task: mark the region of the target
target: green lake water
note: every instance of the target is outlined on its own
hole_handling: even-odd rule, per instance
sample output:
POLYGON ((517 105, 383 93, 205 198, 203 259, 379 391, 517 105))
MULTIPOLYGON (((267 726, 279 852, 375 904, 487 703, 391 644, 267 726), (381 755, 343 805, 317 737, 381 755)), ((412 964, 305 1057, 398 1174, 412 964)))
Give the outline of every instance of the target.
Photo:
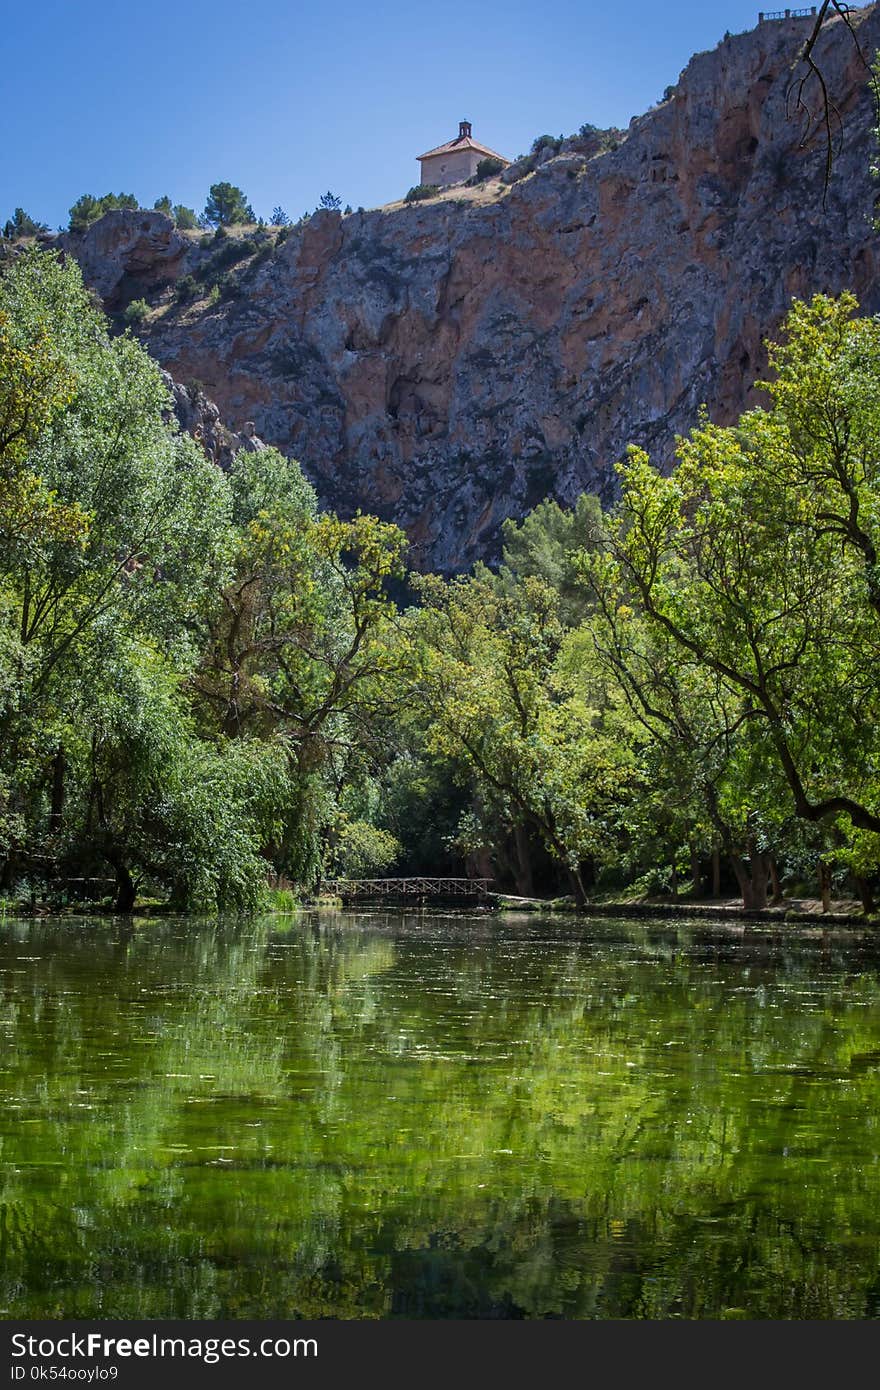
POLYGON ((241 923, 142 921, 129 930, 95 920, 0 921, 0 1315, 4 1318, 536 1317, 577 1318, 859 1318, 880 1316, 880 945, 858 937, 648 922, 572 922, 556 918, 338 913, 241 923))

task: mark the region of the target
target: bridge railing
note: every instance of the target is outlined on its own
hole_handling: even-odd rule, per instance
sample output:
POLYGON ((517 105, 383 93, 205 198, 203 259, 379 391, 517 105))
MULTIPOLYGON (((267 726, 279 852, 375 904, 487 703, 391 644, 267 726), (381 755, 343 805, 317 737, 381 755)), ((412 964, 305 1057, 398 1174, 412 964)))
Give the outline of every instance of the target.
POLYGON ((491 890, 494 880, 485 878, 454 878, 443 876, 416 876, 407 878, 345 879, 325 881, 322 885, 322 891, 341 897, 448 897, 485 897, 491 890))

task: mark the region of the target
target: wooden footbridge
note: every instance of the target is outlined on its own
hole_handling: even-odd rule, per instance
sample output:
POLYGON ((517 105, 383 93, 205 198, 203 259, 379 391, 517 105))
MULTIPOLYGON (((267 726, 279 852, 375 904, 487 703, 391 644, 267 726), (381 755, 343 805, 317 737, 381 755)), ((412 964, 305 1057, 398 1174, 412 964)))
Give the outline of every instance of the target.
POLYGON ((388 902, 417 905, 426 901, 440 903, 462 903, 485 902, 488 898, 495 880, 474 878, 429 877, 358 879, 347 879, 324 881, 321 891, 339 897, 345 905, 370 902, 388 902))

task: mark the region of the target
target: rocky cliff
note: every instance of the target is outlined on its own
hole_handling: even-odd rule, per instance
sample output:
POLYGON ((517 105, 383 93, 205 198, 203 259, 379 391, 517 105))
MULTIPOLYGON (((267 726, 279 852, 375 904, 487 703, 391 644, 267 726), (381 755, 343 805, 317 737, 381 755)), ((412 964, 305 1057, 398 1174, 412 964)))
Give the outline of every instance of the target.
MULTIPOLYGON (((522 178, 454 191, 436 200, 351 214, 319 213, 281 239, 266 234, 236 251, 179 234, 161 214, 111 213, 82 236, 63 239, 111 310, 143 294, 154 307, 140 330, 154 355, 180 383, 198 382, 219 404, 229 427, 264 439, 300 459, 325 502, 346 514, 359 507, 398 521, 410 534, 416 563, 452 571, 495 552, 501 520, 520 515, 547 494, 569 503, 582 489, 612 495, 615 463, 632 440, 668 464, 675 434, 691 427, 703 402, 716 420, 729 421, 750 401, 749 386, 764 367, 762 339, 775 329, 792 296, 853 287, 867 311, 880 310, 873 208, 871 111, 866 72, 852 38, 838 19, 825 26, 818 55, 840 116, 832 178, 823 205, 823 138, 789 110, 792 66, 809 30, 809 21, 767 22, 692 59, 666 101, 634 121, 613 149, 575 142, 522 178), (212 262, 223 280, 206 296, 212 262)), ((853 13, 862 48, 870 57, 880 42, 880 6, 853 13)))

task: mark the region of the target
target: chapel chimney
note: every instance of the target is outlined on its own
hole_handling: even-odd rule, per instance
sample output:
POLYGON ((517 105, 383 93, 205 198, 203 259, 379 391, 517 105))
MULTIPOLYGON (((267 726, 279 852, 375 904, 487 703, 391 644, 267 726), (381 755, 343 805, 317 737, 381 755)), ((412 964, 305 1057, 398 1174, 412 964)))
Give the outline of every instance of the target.
POLYGON ((472 129, 471 122, 466 120, 460 120, 460 128, 459 139, 470 138, 472 129))

